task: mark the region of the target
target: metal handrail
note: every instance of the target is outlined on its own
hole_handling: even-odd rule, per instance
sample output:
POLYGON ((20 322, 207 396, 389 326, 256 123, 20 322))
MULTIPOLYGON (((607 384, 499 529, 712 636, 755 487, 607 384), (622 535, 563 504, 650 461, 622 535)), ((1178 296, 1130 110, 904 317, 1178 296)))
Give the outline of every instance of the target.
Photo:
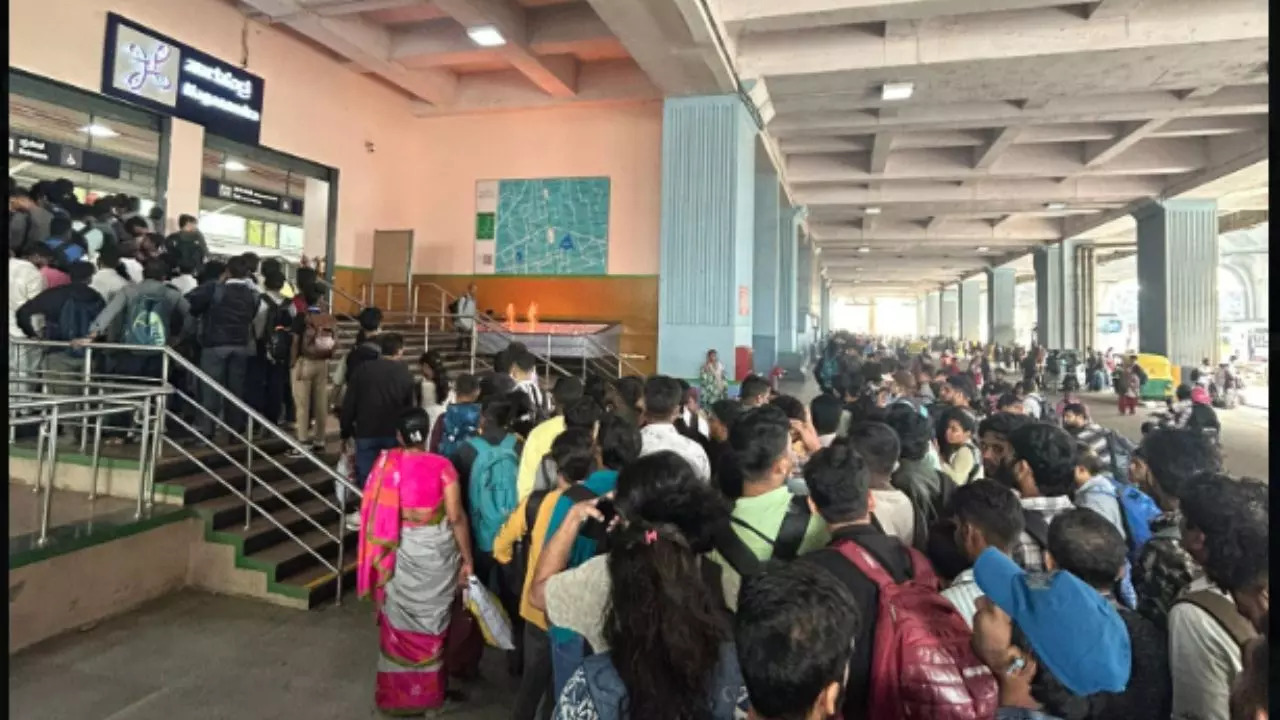
MULTIPOLYGON (((478 314, 474 317, 475 323, 475 327, 484 326, 489 333, 495 333, 504 337, 510 342, 523 342, 515 339, 503 326, 486 319, 478 314)), ((534 355, 535 358, 541 360, 548 369, 548 375, 551 369, 554 369, 561 374, 567 376, 571 376, 574 374, 552 361, 549 356, 543 357, 539 357, 537 352, 530 348, 530 352, 534 355)), ((473 357, 476 353, 476 347, 477 343, 473 343, 472 353, 473 357)))
POLYGON ((618 373, 618 377, 620 378, 627 374, 623 372, 624 369, 635 375, 642 377, 645 376, 635 366, 625 360, 621 353, 615 353, 587 334, 581 337, 588 343, 592 345, 604 352, 607 357, 611 357, 617 361, 618 373))
POLYGON ((361 300, 355 298, 338 287, 321 279, 317 279, 318 284, 323 284, 330 294, 329 305, 331 309, 333 305, 332 298, 332 294, 336 293, 355 305, 360 310, 366 309, 367 305, 361 300))
MULTIPOLYGON (((292 449, 302 454, 329 473, 334 480, 343 484, 346 491, 355 493, 357 497, 362 497, 362 493, 326 463, 311 452, 288 433, 279 428, 230 391, 216 382, 189 360, 168 346, 158 347, 96 342, 84 347, 87 353, 94 349, 117 350, 124 350, 136 352, 158 352, 170 361, 175 362, 199 381, 212 387, 221 395, 224 402, 229 402, 252 419, 265 430, 284 442, 292 449)), ((12 339, 9 340, 13 344, 50 348, 69 348, 71 343, 60 341, 12 339)), ((90 355, 86 354, 86 364, 89 364, 90 355)), ((36 382, 39 380, 26 379, 25 382, 36 382)))

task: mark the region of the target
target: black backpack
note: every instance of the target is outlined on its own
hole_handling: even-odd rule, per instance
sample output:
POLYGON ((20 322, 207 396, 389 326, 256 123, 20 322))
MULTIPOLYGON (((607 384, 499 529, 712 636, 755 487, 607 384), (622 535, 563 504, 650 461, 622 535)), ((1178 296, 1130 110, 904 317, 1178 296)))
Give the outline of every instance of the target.
POLYGON ((743 577, 759 572, 762 564, 746 544, 737 535, 732 526, 742 527, 762 539, 773 548, 771 559, 789 561, 796 558, 811 519, 811 512, 806 498, 802 496, 793 496, 776 538, 771 538, 749 524, 735 517, 730 517, 730 522, 715 532, 713 538, 715 548, 730 566, 743 577))
POLYGON ((291 364, 293 343, 295 335, 292 330, 292 317, 283 309, 284 305, 273 301, 268 295, 263 294, 262 299, 268 305, 267 318, 262 337, 259 338, 259 355, 272 364, 287 366, 291 364))

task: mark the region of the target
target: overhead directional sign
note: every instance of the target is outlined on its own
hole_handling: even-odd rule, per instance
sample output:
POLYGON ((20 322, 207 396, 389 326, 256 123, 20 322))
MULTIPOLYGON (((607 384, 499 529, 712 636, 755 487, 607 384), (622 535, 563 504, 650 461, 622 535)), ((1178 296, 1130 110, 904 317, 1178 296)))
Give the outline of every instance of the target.
POLYGON ((235 203, 299 216, 303 216, 303 200, 250 187, 223 182, 210 178, 202 178, 202 195, 235 203))
POLYGON ((114 157, 29 136, 9 134, 9 156, 26 160, 37 164, 60 167, 112 178, 120 178, 121 161, 114 157))

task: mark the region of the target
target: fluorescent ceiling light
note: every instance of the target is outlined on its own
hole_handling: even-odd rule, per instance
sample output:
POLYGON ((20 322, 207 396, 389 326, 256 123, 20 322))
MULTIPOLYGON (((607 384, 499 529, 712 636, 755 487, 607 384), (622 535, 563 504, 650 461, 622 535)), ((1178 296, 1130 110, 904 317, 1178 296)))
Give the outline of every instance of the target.
POLYGON ((487 25, 468 28, 467 33, 471 40, 477 45, 483 47, 495 47, 505 45, 506 41, 497 28, 491 25, 487 25))
POLYGON ((865 208, 864 213, 867 215, 879 215, 881 212, 881 208, 873 206, 865 208))
POLYGON ((79 132, 84 133, 96 138, 113 138, 119 136, 119 133, 107 126, 96 123, 92 123, 79 128, 79 132))
POLYGON ((986 246, 980 246, 976 248, 977 252, 982 253, 984 253, 989 252, 990 248, 986 246))
POLYGON ((1065 202, 1058 202, 1049 202, 1045 203, 1045 208, 1049 210, 1064 210, 1067 206, 1065 202))
POLYGON ((861 267, 855 267, 854 270, 855 272, 859 272, 863 270, 863 268, 861 267))
POLYGON ((896 83, 885 83, 882 88, 882 99, 886 101, 892 101, 909 99, 913 95, 914 89, 914 84, 910 82, 898 82, 896 83))
POLYGON ((222 164, 223 169, 232 172, 241 172, 249 170, 248 166, 241 162, 233 159, 227 159, 222 164))
POLYGON ((870 247, 865 246, 858 248, 858 252, 863 253, 869 253, 870 251, 870 247))

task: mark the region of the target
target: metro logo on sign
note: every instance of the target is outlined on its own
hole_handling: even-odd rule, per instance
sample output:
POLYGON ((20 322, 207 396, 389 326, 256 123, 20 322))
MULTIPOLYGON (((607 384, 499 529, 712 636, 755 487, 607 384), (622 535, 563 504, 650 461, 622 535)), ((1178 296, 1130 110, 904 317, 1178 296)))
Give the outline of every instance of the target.
POLYGON ((154 111, 182 118, 201 125, 214 134, 250 144, 258 144, 263 103, 263 80, 257 76, 113 13, 108 12, 102 82, 102 93, 146 107, 154 111))

